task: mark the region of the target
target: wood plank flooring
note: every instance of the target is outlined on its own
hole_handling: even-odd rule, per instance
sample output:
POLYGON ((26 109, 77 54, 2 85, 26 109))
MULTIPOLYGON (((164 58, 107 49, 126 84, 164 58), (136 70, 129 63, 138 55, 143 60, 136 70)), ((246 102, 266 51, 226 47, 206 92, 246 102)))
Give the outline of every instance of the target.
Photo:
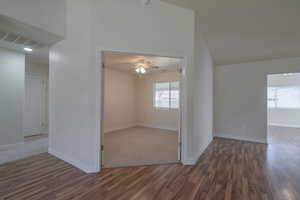
POLYGON ((87 174, 56 158, 46 153, 0 166, 0 199, 53 200, 68 200, 72 199, 79 200, 100 200, 104 199, 111 200, 115 199, 122 200, 148 200, 152 199, 163 200, 175 199, 180 200, 198 199, 209 200, 265 200, 269 199, 282 200, 293 200, 300 199, 299 193, 300 189, 300 161, 299 156, 294 157, 295 152, 299 155, 299 148, 290 153, 286 147, 279 147, 261 144, 222 139, 214 139, 195 167, 176 164, 107 169, 97 174, 87 174), (274 150, 281 155, 274 155, 274 150))

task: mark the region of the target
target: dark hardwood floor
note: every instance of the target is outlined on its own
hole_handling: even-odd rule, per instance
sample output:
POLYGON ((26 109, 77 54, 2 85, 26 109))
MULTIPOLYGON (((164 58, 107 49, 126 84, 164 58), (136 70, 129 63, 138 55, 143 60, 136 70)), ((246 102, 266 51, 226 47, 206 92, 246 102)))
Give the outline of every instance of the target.
POLYGON ((293 200, 300 199, 300 147, 295 145, 290 149, 289 144, 281 145, 272 144, 268 145, 221 139, 216 138, 211 144, 194 167, 177 164, 123 168, 105 169, 99 174, 87 174, 56 158, 46 153, 0 166, 0 199, 22 199, 31 200, 35 199, 46 200, 62 199, 91 200, 109 199, 128 200, 135 199, 139 200, 158 199, 162 200, 175 199, 187 200, 191 199, 218 200, 261 200, 271 199, 278 200, 293 200))

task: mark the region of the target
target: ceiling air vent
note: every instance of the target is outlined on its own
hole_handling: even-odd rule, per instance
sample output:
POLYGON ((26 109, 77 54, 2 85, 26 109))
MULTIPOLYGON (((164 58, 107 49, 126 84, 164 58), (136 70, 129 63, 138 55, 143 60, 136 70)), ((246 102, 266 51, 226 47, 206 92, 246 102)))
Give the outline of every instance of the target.
POLYGON ((19 45, 29 46, 35 48, 41 48, 46 46, 36 41, 28 39, 20 35, 19 35, 12 33, 7 33, 0 31, 0 40, 8 42, 19 45))

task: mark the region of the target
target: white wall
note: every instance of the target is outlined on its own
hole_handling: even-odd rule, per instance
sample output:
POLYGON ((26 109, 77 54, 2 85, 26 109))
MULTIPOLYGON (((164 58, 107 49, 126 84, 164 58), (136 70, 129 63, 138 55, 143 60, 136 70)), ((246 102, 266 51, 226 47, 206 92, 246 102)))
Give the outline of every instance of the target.
POLYGON ((105 133, 121 129, 132 127, 137 125, 137 76, 131 73, 125 72, 119 70, 115 70, 110 68, 105 68, 104 73, 104 131, 105 133))
POLYGON ((215 70, 215 92, 214 131, 214 135, 223 137, 262 142, 267 142, 267 75, 269 74, 293 72, 300 72, 300 58, 291 58, 287 59, 280 59, 265 61, 229 65, 223 66, 217 66, 215 70))
POLYGON ((50 0, 52 1, 46 0, 1 0, 0 5, 0 14, 10 17, 22 22, 42 29, 60 36, 64 36, 65 32, 65 0, 50 0))
POLYGON ((22 128, 22 108, 24 97, 24 84, 25 62, 25 55, 20 53, 0 48, 0 112, 0 145, 4 145, 15 144, 23 141, 22 128))
MULTIPOLYGON (((278 126, 291 127, 300 127, 300 108, 269 108, 268 111, 268 125, 278 126)), ((295 87, 299 88, 300 86, 300 73, 297 73, 290 76, 285 76, 281 74, 273 74, 268 76, 268 87, 295 87)))
POLYGON ((104 131, 105 133, 126 128, 137 126, 142 126, 154 128, 159 128, 178 131, 179 125, 179 109, 173 109, 169 110, 161 109, 155 109, 153 106, 153 86, 155 82, 163 82, 176 81, 180 80, 180 74, 177 72, 165 72, 145 74, 139 77, 135 74, 109 68, 105 68, 104 73, 104 115, 104 131))
POLYGON ((48 133, 48 120, 49 122, 48 115, 49 115, 48 108, 49 104, 48 99, 49 98, 48 91, 49 70, 49 64, 41 63, 35 61, 35 59, 33 59, 28 56, 26 56, 25 59, 25 72, 28 73, 32 73, 38 75, 42 78, 43 82, 42 110, 42 121, 43 127, 42 133, 48 133))
MULTIPOLYGON (((96 119, 100 112, 97 108, 99 101, 95 96, 100 87, 97 77, 99 70, 95 55, 97 47, 110 48, 150 54, 181 56, 187 56, 187 69, 188 85, 186 89, 191 89, 194 58, 194 15, 192 11, 180 8, 155 0, 148 7, 144 7, 139 0, 117 0, 113 1, 109 0, 98 1, 94 0, 81 1, 77 0, 67 0, 67 9, 66 39, 53 47, 50 54, 50 152, 86 171, 94 171, 98 169, 97 161, 99 149, 97 140, 99 123, 96 119)), ((187 141, 183 141, 186 145, 183 150, 185 158, 193 156, 192 147, 192 116, 187 114, 192 112, 192 91, 188 90, 187 101, 187 113, 184 114, 187 119, 184 123, 188 137, 187 141)))
POLYGON ((153 106, 153 94, 154 90, 153 89, 154 83, 159 82, 163 82, 180 81, 180 73, 176 72, 163 72, 161 73, 154 73, 142 75, 138 80, 137 84, 138 88, 137 94, 138 96, 138 110, 137 124, 142 126, 156 128, 160 128, 165 129, 174 130, 178 131, 180 121, 179 110, 177 109, 168 109, 170 110, 162 109, 155 109, 153 106))
MULTIPOLYGON (((91 90, 90 87, 96 87, 96 83, 92 72, 93 66, 92 62, 94 53, 92 50, 91 31, 91 6, 90 1, 68 0, 66 7, 66 39, 50 48, 49 95, 49 152, 66 161, 88 172, 94 171, 97 166, 97 152, 100 147, 96 146, 97 133, 95 129, 96 121, 96 112, 100 112, 94 105, 96 90, 91 90)), ((99 83, 97 89, 100 90, 99 83)))
POLYGON ((194 131, 193 142, 193 146, 194 160, 197 160, 202 153, 210 143, 213 137, 213 101, 214 97, 213 90, 214 81, 213 77, 214 71, 214 64, 210 52, 204 39, 201 33, 201 30, 198 13, 196 11, 196 19, 195 52, 195 65, 196 65, 193 77, 194 82, 192 86, 191 91, 193 91, 194 102, 193 109, 193 127, 194 131))

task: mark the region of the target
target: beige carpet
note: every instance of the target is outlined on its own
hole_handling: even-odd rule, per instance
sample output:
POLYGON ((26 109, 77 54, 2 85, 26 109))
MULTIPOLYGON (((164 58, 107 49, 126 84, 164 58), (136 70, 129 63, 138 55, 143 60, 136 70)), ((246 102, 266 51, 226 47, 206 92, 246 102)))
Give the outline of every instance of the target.
POLYGON ((129 166, 140 165, 157 164, 178 162, 178 133, 174 131, 141 127, 136 127, 118 131, 106 133, 104 135, 104 153, 103 155, 104 167, 110 167, 129 166))

